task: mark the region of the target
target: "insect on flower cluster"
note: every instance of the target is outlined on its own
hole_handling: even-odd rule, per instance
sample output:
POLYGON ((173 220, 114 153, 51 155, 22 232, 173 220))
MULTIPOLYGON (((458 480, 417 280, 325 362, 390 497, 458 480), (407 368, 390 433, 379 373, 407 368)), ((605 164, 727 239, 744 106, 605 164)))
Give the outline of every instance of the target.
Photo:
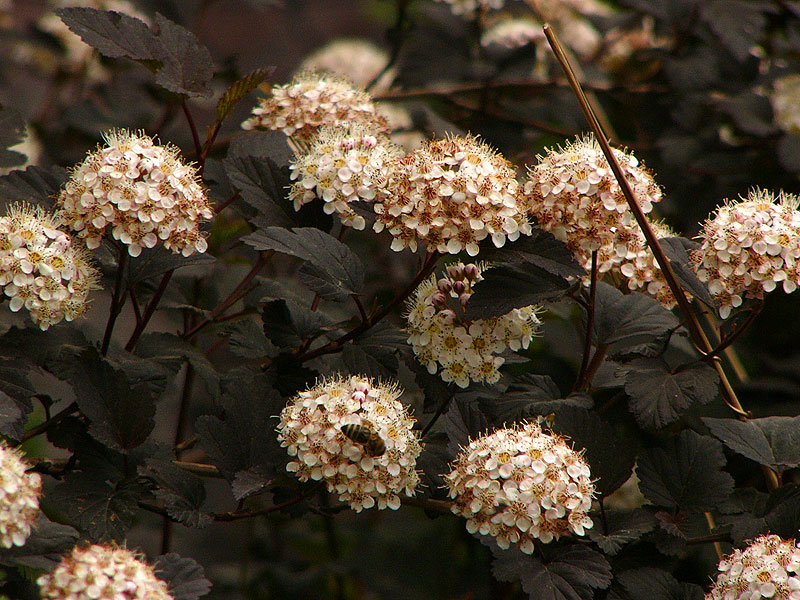
POLYGON ((413 429, 414 421, 397 399, 401 393, 397 387, 378 383, 370 379, 356 376, 344 377, 337 376, 322 381, 312 388, 298 394, 281 412, 278 433, 279 440, 293 458, 286 468, 302 480, 325 480, 328 491, 336 493, 357 512, 372 507, 397 509, 400 505, 400 495, 412 496, 419 481, 416 471, 416 460, 422 448, 413 429))

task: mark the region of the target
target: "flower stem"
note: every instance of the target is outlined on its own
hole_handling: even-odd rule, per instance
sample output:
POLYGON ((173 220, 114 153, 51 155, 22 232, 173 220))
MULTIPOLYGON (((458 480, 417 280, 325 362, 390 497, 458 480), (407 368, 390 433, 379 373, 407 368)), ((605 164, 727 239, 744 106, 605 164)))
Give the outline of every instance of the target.
MULTIPOLYGON (((675 275, 671 265, 635 197, 632 189, 611 149, 609 142, 591 104, 577 79, 553 29, 549 24, 544 24, 544 32, 553 51, 568 79, 571 87, 598 142, 638 224, 641 229, 669 287, 672 292, 685 319, 691 339, 702 355, 706 355, 712 351, 712 347, 675 275)), ((722 387, 722 394, 726 404, 745 422, 748 418, 748 414, 743 408, 727 377, 723 367, 719 361, 712 361, 712 365, 718 374, 722 387)), ((767 467, 763 467, 767 488, 771 490, 777 488, 779 483, 776 474, 767 467)))
POLYGON ((125 296, 123 293, 123 283, 129 259, 129 256, 125 245, 119 244, 119 258, 109 315, 101 347, 101 354, 105 357, 108 351, 116 320, 120 313, 124 302, 125 296))
POLYGON ((137 322, 135 329, 130 338, 125 346, 125 350, 129 352, 133 351, 138 341, 148 324, 156 309, 159 302, 165 291, 174 271, 175 270, 171 270, 164 274, 153 296, 147 304, 141 318, 137 322))
POLYGON ((597 250, 593 250, 591 256, 591 262, 589 300, 587 308, 587 317, 583 357, 579 373, 572 391, 585 390, 590 383, 587 379, 587 372, 592 345, 592 339, 594 328, 596 295, 597 283, 598 254, 597 250))

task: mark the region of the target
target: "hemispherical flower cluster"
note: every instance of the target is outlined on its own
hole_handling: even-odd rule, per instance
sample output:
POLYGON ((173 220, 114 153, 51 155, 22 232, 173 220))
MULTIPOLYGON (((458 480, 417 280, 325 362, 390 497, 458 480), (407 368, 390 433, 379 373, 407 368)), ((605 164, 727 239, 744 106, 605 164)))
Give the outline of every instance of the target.
MULTIPOLYGON (((611 272, 619 272, 627 282, 629 290, 643 290, 654 297, 666 308, 671 309, 676 305, 676 301, 650 248, 642 234, 638 245, 633 251, 635 255, 631 258, 627 258, 620 264, 613 267, 611 272)), ((675 237, 677 234, 666 224, 659 222, 650 222, 651 228, 657 238, 675 237)))
POLYGON ((409 341, 417 358, 434 375, 440 368, 443 381, 454 382, 460 387, 467 387, 470 381, 496 383, 500 377, 498 369, 505 360, 499 355, 507 348, 514 350, 527 347, 540 328, 541 322, 537 316, 538 307, 532 306, 513 310, 504 316, 482 320, 466 321, 461 318, 473 292, 473 285, 482 279, 483 265, 456 263, 447 267, 445 276, 437 280, 435 275, 418 287, 407 306, 409 341))
POLYGON ((412 496, 419 481, 415 466, 422 447, 413 429, 414 421, 397 399, 401 393, 398 388, 377 383, 371 379, 355 376, 344 378, 337 376, 321 382, 314 387, 297 395, 281 412, 277 436, 292 458, 286 469, 295 473, 302 480, 325 480, 329 492, 334 492, 356 512, 372 507, 397 509, 400 505, 400 494, 412 496))
POLYGON ((359 230, 365 228, 365 219, 348 206, 349 202, 360 201, 373 202, 379 191, 384 189, 388 181, 389 169, 393 161, 402 156, 402 151, 371 126, 360 123, 355 123, 345 126, 328 126, 322 128, 308 152, 297 155, 290 165, 291 179, 295 181, 289 192, 289 197, 293 201, 295 210, 318 197, 324 201, 324 211, 328 214, 337 213, 343 224, 359 230))
MULTIPOLYGON (((601 274, 626 260, 634 259, 641 246, 643 237, 636 221, 602 151, 592 135, 576 140, 557 150, 550 150, 529 173, 530 179, 524 184, 524 193, 541 228, 551 233, 566 244, 579 261, 588 269, 591 264, 591 251, 598 251, 598 269, 601 274)), ((614 150, 615 155, 644 213, 650 213, 653 204, 661 200, 661 191, 649 172, 641 166, 633 155, 614 150)))
POLYGON ((770 99, 773 110, 775 123, 785 132, 795 134, 800 133, 800 74, 792 74, 780 78, 774 81, 770 99))
POLYGON ((511 49, 523 47, 533 42, 544 42, 545 38, 541 24, 532 18, 521 17, 523 18, 508 18, 500 20, 488 27, 481 37, 481 44, 486 47, 495 44, 511 49))
POLYGON ((795 291, 800 283, 800 214, 798 197, 782 192, 776 196, 769 191, 753 190, 744 200, 723 204, 705 223, 699 237, 702 246, 691 255, 699 280, 707 282, 710 293, 720 301, 719 313, 722 318, 727 318, 733 308, 740 306, 744 298, 761 299, 780 284, 786 294, 795 291))
POLYGON ((456 458, 453 470, 446 476, 453 512, 467 519, 467 531, 495 537, 501 549, 516 545, 528 555, 533 552, 535 538, 546 544, 563 535, 575 534, 581 536, 594 524, 589 516, 594 490, 589 466, 579 452, 574 451, 561 435, 544 432, 539 424, 528 423, 518 427, 501 429, 472 441, 456 458))
POLYGON ((478 254, 478 243, 489 235, 497 248, 505 244, 506 239, 513 241, 521 234, 530 235, 531 229, 527 214, 529 207, 522 198, 513 165, 476 138, 469 136, 428 141, 395 164, 386 187, 388 194, 375 202, 377 216, 374 231, 388 230, 394 238, 391 248, 398 251, 408 247, 415 251, 419 241, 424 241, 430 250, 455 254, 465 250, 471 256, 478 254))
POLYGON ((390 58, 387 52, 378 47, 369 40, 356 38, 343 38, 334 40, 314 51, 303 60, 300 66, 300 71, 311 71, 326 72, 343 76, 347 78, 359 87, 367 87, 376 77, 381 76, 372 89, 377 90, 386 90, 390 86, 395 74, 393 69, 384 72, 390 58))
POLYGON ((483 11, 491 9, 501 9, 505 4, 505 0, 436 0, 439 2, 443 2, 449 5, 452 12, 457 15, 463 15, 470 16, 479 11, 483 11))
POLYGON ((343 77, 309 71, 300 73, 289 84, 273 86, 270 97, 263 99, 252 111, 252 116, 242 123, 242 127, 247 130, 259 128, 271 130, 282 130, 286 135, 303 142, 309 143, 323 125, 342 125, 353 122, 372 123, 377 129, 385 130, 385 120, 379 115, 369 94, 355 87, 343 77))
POLYGON ((69 555, 64 557, 52 573, 40 577, 37 582, 43 600, 172 600, 173 596, 168 591, 167 583, 157 578, 152 567, 139 558, 128 549, 116 546, 95 544, 87 547, 75 547, 69 555))
POLYGON ((33 526, 37 520, 42 483, 41 476, 37 473, 26 473, 26 465, 19 451, 10 447, 4 442, 0 442, 0 546, 7 548, 24 545, 31 532, 33 526))
POLYGON ((718 565, 719 574, 713 587, 706 596, 706 600, 757 600, 761 598, 779 600, 800 600, 800 549, 794 539, 784 540, 776 535, 766 535, 756 539, 743 551, 736 548, 733 553, 723 558, 718 565))
POLYGON ((6 216, 0 217, 0 286, 10 300, 9 307, 15 313, 25 306, 34 321, 43 331, 64 319, 71 321, 84 313, 88 306, 87 298, 90 291, 97 288, 98 274, 81 247, 75 246, 70 235, 58 229, 60 219, 41 210, 24 205, 13 205, 6 216))
POLYGON ((125 130, 114 130, 105 135, 106 145, 88 154, 86 159, 72 169, 71 175, 57 201, 67 223, 93 249, 99 246, 107 228, 111 229, 112 237, 125 243, 131 256, 138 256, 143 248, 153 248, 160 239, 166 248, 186 256, 207 251, 208 245, 199 227, 202 221, 210 220, 213 215, 204 191, 197 178, 197 168, 182 161, 177 147, 157 145, 152 138, 142 133, 132 133, 125 130))

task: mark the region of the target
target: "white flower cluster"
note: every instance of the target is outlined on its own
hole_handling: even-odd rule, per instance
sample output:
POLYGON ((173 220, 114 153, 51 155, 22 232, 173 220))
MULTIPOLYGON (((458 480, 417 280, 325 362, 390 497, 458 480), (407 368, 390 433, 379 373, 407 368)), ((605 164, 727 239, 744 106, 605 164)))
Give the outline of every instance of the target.
MULTIPOLYGON (((127 0, 49 0, 49 6, 37 24, 39 28, 58 40, 64 51, 64 56, 58 63, 58 67, 63 68, 75 73, 80 73, 92 81, 99 82, 108 78, 109 70, 99 61, 99 54, 89 45, 83 41, 79 35, 71 31, 59 16, 55 13, 55 9, 70 7, 82 7, 113 11, 133 17, 143 21, 149 25, 150 19, 131 2, 127 0)), ((35 57, 45 67, 51 67, 56 66, 44 64, 43 56, 35 57)))
POLYGON ((699 279, 707 283, 710 293, 720 301, 719 315, 726 319, 733 308, 740 306, 744 298, 761 299, 780 284, 786 294, 795 291, 800 283, 800 212, 798 208, 800 201, 797 196, 781 192, 776 196, 768 191, 752 190, 746 198, 735 202, 726 202, 706 221, 700 235, 701 247, 691 256, 699 279))
POLYGON ((515 309, 500 317, 465 321, 461 318, 473 292, 473 285, 482 279, 481 273, 487 268, 483 265, 459 263, 447 265, 445 276, 437 280, 435 275, 420 285, 407 303, 407 314, 409 341, 418 360, 434 375, 441 368, 440 375, 445 382, 455 382, 459 387, 466 388, 470 381, 496 383, 500 377, 498 369, 505 361, 499 354, 507 348, 514 350, 528 347, 532 339, 539 331, 541 323, 536 313, 541 309, 535 306, 515 309))
POLYGON ((503 246, 506 240, 515 241, 521 234, 530 235, 531 227, 527 215, 530 206, 524 202, 513 165, 475 137, 467 136, 427 141, 418 149, 396 162, 386 188, 389 194, 375 203, 377 218, 374 228, 376 232, 388 229, 394 239, 390 248, 397 251, 407 247, 415 251, 420 240, 425 241, 429 249, 456 254, 464 250, 471 256, 478 254, 478 243, 489 235, 496 247, 503 246))
POLYGON ((594 492, 589 466, 579 452, 574 451, 560 435, 544 432, 539 424, 528 423, 518 427, 501 429, 472 441, 456 458, 454 468, 446 477, 450 497, 454 499, 453 512, 467 519, 467 531, 493 536, 500 547, 505 549, 516 543, 522 552, 530 554, 534 551, 534 538, 546 543, 570 533, 581 536, 594 524, 588 515, 594 492))
MULTIPOLYGON (((619 272, 627 282, 629 290, 643 290, 654 297, 666 308, 671 309, 676 305, 676 301, 652 252, 643 235, 637 248, 633 249, 635 256, 625 259, 621 264, 613 266, 611 273, 619 272)), ((650 222, 651 228, 658 239, 669 237, 674 237, 678 235, 667 225, 660 222, 650 222)))
POLYGON ((449 5, 452 12, 457 15, 461 15, 470 16, 479 11, 485 11, 491 9, 501 9, 505 4, 506 0, 435 0, 438 2, 443 2, 449 5))
POLYGON ((481 37, 481 45, 488 46, 495 44, 511 49, 519 48, 532 43, 541 43, 546 41, 540 22, 528 17, 508 18, 499 20, 488 27, 481 37))
MULTIPOLYGON (((389 62, 390 57, 387 52, 377 46, 369 40, 357 38, 340 38, 332 41, 314 51, 303 60, 300 66, 299 71, 310 71, 325 72, 343 76, 359 87, 366 87, 383 72, 389 62)), ((372 89, 377 90, 385 90, 389 88, 394 77, 394 70, 388 69, 378 80, 372 89)))
POLYGON ((293 459, 287 464, 287 470, 295 473, 302 480, 325 480, 329 492, 335 492, 357 512, 372 507, 397 509, 400 505, 400 494, 412 496, 419 481, 415 468, 421 445, 413 429, 414 421, 397 399, 401 393, 397 387, 379 384, 368 378, 353 376, 345 378, 338 376, 325 380, 295 397, 281 412, 278 438, 293 459))
POLYGON ((402 151, 388 140, 385 135, 366 124, 356 122, 345 126, 327 126, 322 128, 307 153, 298 154, 290 165, 291 177, 295 182, 290 189, 289 196, 293 202, 295 210, 318 197, 324 201, 324 211, 328 214, 337 213, 343 224, 360 230, 365 228, 365 220, 347 205, 352 201, 374 201, 379 191, 383 190, 388 182, 388 174, 392 162, 402 156, 402 151))
POLYGON ((757 600, 761 598, 779 600, 800 600, 800 549, 794 540, 784 540, 776 535, 768 535, 757 538, 744 551, 735 548, 733 553, 723 558, 718 565, 719 574, 713 587, 706 596, 706 600, 757 600))
POLYGON ((82 248, 74 245, 71 236, 58 229, 60 222, 59 218, 25 205, 14 205, 9 210, 8 214, 0 218, 0 284, 6 297, 10 298, 9 307, 15 313, 25 306, 34 321, 43 331, 64 319, 71 321, 84 313, 88 305, 87 298, 90 291, 98 288, 98 274, 82 248))
POLYGON ((116 546, 95 544, 87 547, 75 547, 69 555, 64 557, 52 573, 40 577, 37 582, 43 600, 173 600, 173 596, 168 592, 167 583, 157 578, 152 567, 139 558, 128 549, 116 546))
MULTIPOLYGON (((592 251, 598 251, 598 271, 603 273, 627 260, 634 259, 645 240, 602 151, 592 135, 576 140, 557 150, 550 150, 529 173, 530 179, 524 184, 524 192, 540 227, 566 243, 573 254, 586 268, 590 268, 592 251)), ((653 204, 661 200, 661 191, 649 172, 630 154, 614 150, 615 155, 644 213, 650 213, 653 204)))
POLYGON ((39 502, 42 485, 41 476, 37 473, 26 473, 27 466, 23 460, 20 451, 10 447, 4 442, 0 442, 0 546, 7 548, 24 545, 38 516, 39 502))
POLYGON ((341 76, 308 71, 300 73, 289 84, 273 86, 270 97, 262 99, 252 111, 252 116, 242 123, 242 128, 248 130, 259 128, 271 130, 281 130, 288 136, 305 143, 310 143, 321 127, 325 125, 342 125, 353 122, 371 123, 380 130, 386 130, 385 120, 379 115, 369 94, 358 88, 341 76))
POLYGON ((800 133, 800 74, 791 74, 778 79, 774 81, 770 99, 773 110, 775 123, 784 131, 788 133, 796 134, 800 133))
POLYGON ((57 201, 67 223, 93 249, 99 246, 107 227, 111 228, 111 236, 127 245, 130 256, 138 256, 143 248, 152 248, 161 240, 166 248, 186 256, 207 251, 207 242, 199 228, 201 222, 211 219, 213 215, 204 191, 198 180, 196 167, 182 161, 177 147, 157 145, 152 138, 141 133, 132 133, 125 130, 112 130, 105 135, 106 145, 87 155, 83 162, 73 168, 70 177, 57 201))

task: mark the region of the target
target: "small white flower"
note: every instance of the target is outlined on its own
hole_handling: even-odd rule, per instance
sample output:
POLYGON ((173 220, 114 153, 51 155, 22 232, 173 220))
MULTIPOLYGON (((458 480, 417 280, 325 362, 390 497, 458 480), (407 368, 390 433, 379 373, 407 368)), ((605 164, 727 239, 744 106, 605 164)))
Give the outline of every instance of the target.
POLYGON ((466 518, 468 532, 494 536, 502 549, 517 544, 524 553, 532 554, 534 538, 546 543, 565 535, 572 534, 582 536, 593 523, 588 516, 594 492, 589 467, 579 453, 574 451, 561 436, 543 431, 540 425, 529 423, 518 427, 501 429, 472 441, 456 458, 453 470, 446 476, 453 512, 466 518))
POLYGON ((498 355, 508 348, 515 350, 527 348, 542 325, 538 317, 541 308, 533 306, 515 309, 500 317, 463 322, 461 318, 473 292, 473 285, 481 280, 485 265, 454 263, 447 266, 446 275, 438 280, 435 275, 420 285, 407 303, 407 329, 410 343, 417 358, 433 374, 440 370, 441 379, 464 388, 472 381, 493 384, 500 379, 499 368, 505 360, 498 355))
POLYGON ((415 466, 422 447, 413 428, 415 422, 397 399, 402 392, 396 387, 379 384, 370 379, 356 376, 345 378, 338 376, 322 381, 314 387, 297 395, 281 412, 277 438, 295 460, 288 462, 287 470, 296 474, 301 481, 325 480, 329 492, 334 492, 356 512, 372 507, 398 509, 401 495, 412 496, 419 481, 415 466))
POLYGON ((24 545, 37 519, 42 485, 41 477, 38 473, 26 472, 27 467, 19 450, 10 447, 4 442, 0 440, 0 546, 7 548, 24 545))
POLYGON ((199 227, 202 222, 210 220, 213 214, 197 175, 197 168, 183 162, 176 147, 158 145, 147 135, 114 129, 105 135, 106 145, 88 154, 85 160, 74 168, 57 201, 67 224, 83 238, 91 249, 98 247, 108 228, 113 237, 127 245, 130 256, 138 256, 144 248, 152 248, 160 240, 167 249, 187 256, 207 250, 207 243, 199 227))

